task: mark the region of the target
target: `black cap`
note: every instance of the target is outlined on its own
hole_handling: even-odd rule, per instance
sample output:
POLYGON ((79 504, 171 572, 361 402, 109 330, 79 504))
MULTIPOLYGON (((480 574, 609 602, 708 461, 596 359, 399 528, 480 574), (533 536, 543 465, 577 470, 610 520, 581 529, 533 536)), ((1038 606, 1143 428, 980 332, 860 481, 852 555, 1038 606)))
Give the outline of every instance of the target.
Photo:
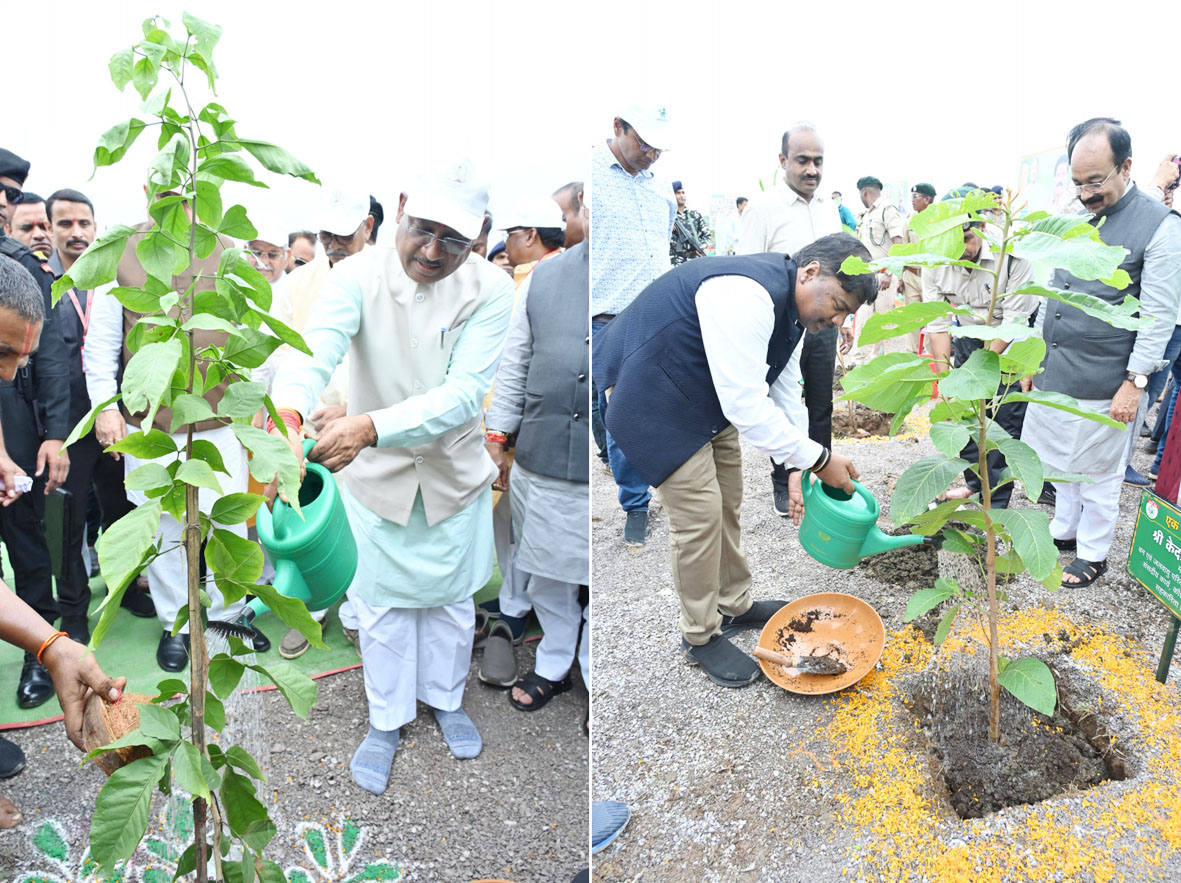
POLYGON ((14 179, 23 187, 30 169, 30 163, 5 148, 0 148, 0 175, 14 179))
POLYGON ((934 199, 937 194, 935 188, 928 183, 920 183, 913 186, 911 192, 929 197, 929 198, 934 199))
POLYGON ((672 182, 672 188, 674 192, 678 191, 683 189, 682 183, 679 179, 672 182))
POLYGON ((880 190, 883 189, 883 184, 879 178, 872 176, 864 176, 858 180, 856 185, 859 190, 869 187, 876 188, 880 190))

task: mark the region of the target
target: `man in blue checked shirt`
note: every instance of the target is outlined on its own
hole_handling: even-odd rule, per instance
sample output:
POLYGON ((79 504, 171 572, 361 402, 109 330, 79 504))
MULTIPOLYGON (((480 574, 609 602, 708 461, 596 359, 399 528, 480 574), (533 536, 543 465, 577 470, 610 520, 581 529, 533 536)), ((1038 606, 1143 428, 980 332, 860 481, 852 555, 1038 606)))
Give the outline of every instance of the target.
MULTIPOLYGON (((614 137, 592 148, 592 232, 595 245, 591 271, 592 335, 596 335, 651 282, 671 268, 668 247, 676 213, 668 184, 659 183, 650 170, 668 144, 669 123, 666 108, 634 104, 623 106, 613 120, 614 137)), ((620 451, 602 425, 608 407, 604 396, 599 392, 592 400, 592 417, 596 431, 596 440, 607 452, 611 470, 619 489, 619 501, 625 512, 624 542, 633 547, 645 544, 648 522, 649 486, 620 451)))

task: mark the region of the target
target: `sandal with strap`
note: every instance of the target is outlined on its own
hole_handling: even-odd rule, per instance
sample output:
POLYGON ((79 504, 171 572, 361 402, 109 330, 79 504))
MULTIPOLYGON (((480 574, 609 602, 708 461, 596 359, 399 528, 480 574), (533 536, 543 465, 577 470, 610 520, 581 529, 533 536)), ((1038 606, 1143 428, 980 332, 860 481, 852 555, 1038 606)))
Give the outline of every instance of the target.
POLYGON ((1062 586, 1068 588, 1079 588, 1091 585, 1107 571, 1107 561, 1091 562, 1080 558, 1076 558, 1064 568, 1064 574, 1070 574, 1079 578, 1078 582, 1069 582, 1063 579, 1062 586))
POLYGON ((521 690, 529 696, 532 701, 528 704, 518 701, 509 692, 509 701, 519 710, 532 712, 538 710, 546 705, 553 696, 566 692, 572 688, 572 684, 569 674, 559 681, 551 681, 539 675, 534 671, 530 671, 527 675, 515 682, 513 687, 521 690))

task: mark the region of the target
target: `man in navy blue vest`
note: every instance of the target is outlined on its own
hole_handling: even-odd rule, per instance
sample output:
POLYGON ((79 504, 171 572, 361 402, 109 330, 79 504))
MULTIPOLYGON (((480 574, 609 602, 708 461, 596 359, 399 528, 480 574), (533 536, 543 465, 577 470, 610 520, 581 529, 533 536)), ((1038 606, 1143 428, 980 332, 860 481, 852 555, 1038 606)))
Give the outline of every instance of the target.
MULTIPOLYGON (((727 636, 751 628, 761 628, 784 601, 754 601, 750 593, 751 575, 740 542, 739 513, 742 495, 740 435, 778 462, 812 471, 826 483, 852 491, 851 480, 859 476, 851 461, 807 438, 808 418, 799 387, 799 345, 804 333, 841 325, 849 313, 877 298, 874 275, 846 276, 838 269, 850 254, 869 260, 869 252, 855 237, 837 232, 804 247, 792 258, 782 254, 705 258, 679 266, 650 284, 593 342, 593 372, 597 387, 610 393, 607 427, 628 460, 649 484, 659 487, 669 521, 673 579, 680 599, 682 650, 687 662, 700 665, 713 682, 734 688, 751 683, 760 674, 756 662, 731 644, 727 636)), ((798 522, 803 510, 799 472, 793 478, 791 517, 798 522)))

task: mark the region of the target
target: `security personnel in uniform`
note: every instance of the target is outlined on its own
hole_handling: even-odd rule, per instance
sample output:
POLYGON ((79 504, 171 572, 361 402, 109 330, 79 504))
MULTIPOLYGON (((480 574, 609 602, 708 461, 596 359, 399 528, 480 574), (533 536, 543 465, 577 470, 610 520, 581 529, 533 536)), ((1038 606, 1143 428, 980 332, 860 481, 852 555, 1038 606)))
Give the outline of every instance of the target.
MULTIPOLYGON (((69 419, 70 391, 68 366, 63 336, 51 303, 52 271, 24 245, 0 232, 0 252, 26 267, 43 290, 45 317, 39 348, 11 382, 0 380, 0 410, 7 456, 34 479, 33 490, 0 510, 0 536, 7 547, 16 593, 51 625, 61 614, 53 595, 50 558, 43 527, 46 494, 62 485, 68 473, 69 461, 61 446, 71 430, 69 419)), ((10 151, 0 147, 0 221, 6 222, 10 205, 19 204, 30 164, 10 151)), ((26 652, 16 698, 21 708, 38 707, 55 693, 49 671, 26 652)))

